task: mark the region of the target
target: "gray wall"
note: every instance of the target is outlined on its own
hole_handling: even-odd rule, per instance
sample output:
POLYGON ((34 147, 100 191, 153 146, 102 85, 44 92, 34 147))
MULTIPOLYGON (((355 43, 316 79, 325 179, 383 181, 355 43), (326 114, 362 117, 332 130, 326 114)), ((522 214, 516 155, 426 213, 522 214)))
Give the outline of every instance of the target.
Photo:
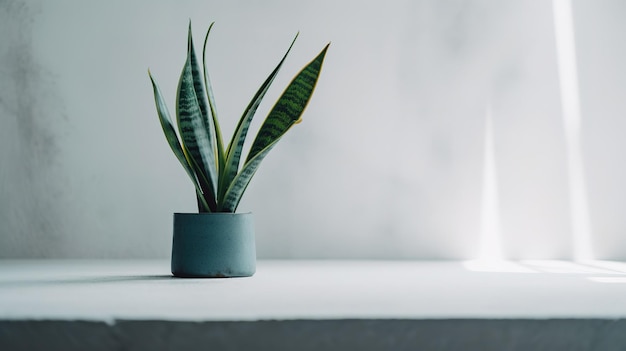
MULTIPOLYGON (((486 114, 491 109, 501 243, 507 258, 572 258, 572 242, 565 141, 561 110, 552 7, 551 2, 529 1, 332 1, 298 2, 278 0, 260 2, 246 1, 0 1, 0 257, 168 257, 170 247, 172 212, 195 212, 194 190, 167 145, 157 120, 147 70, 149 66, 173 110, 176 84, 185 55, 187 23, 191 17, 198 46, 210 21, 217 21, 210 42, 210 67, 222 126, 229 137, 243 108, 286 49, 296 31, 302 31, 297 43, 256 118, 259 123, 292 75, 327 43, 332 42, 317 90, 301 124, 294 128, 265 160, 245 196, 239 210, 255 212, 259 258, 389 258, 460 259, 476 257, 481 252, 486 114)), ((593 250, 599 258, 626 258, 626 246, 619 245, 626 225, 622 210, 626 196, 623 126, 626 86, 626 44, 621 1, 573 2, 583 124, 583 156, 587 181, 593 250)))

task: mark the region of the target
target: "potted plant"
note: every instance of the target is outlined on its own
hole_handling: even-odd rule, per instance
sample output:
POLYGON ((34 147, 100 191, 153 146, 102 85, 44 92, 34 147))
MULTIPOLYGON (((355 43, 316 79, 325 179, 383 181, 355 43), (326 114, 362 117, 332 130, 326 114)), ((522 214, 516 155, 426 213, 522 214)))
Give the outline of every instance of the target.
POLYGON ((176 100, 176 111, 177 133, 171 121, 170 115, 158 86, 150 73, 158 117, 169 145, 194 185, 199 213, 175 213, 171 266, 173 275, 181 277, 233 277, 254 275, 256 268, 256 255, 252 213, 236 213, 240 199, 261 162, 280 139, 291 127, 301 121, 301 116, 313 93, 329 44, 295 76, 278 99, 262 124, 245 159, 241 162, 242 150, 252 119, 261 101, 281 67, 297 38, 297 34, 283 57, 255 94, 243 113, 228 145, 224 144, 217 116, 213 94, 206 63, 206 45, 213 23, 209 27, 205 37, 202 55, 202 68, 195 54, 190 21, 188 35, 187 57, 179 81, 176 100))

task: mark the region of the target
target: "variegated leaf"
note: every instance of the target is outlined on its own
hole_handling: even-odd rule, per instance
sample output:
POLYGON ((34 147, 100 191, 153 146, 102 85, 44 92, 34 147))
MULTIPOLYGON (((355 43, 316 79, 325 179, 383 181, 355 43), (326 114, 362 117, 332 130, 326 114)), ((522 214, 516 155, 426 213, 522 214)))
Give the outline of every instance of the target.
POLYGON ((238 205, 246 189, 257 170, 261 162, 266 156, 272 148, 276 145, 280 138, 278 138, 264 149, 257 154, 254 158, 247 162, 231 183, 224 197, 224 201, 218 209, 221 212, 235 212, 238 205))
POLYGON ((242 170, 236 176, 229 186, 219 210, 227 212, 235 212, 243 194, 262 161, 290 127, 299 122, 300 117, 310 99, 319 75, 328 46, 328 44, 319 55, 297 74, 273 108, 263 124, 259 133, 252 146, 251 151, 242 170))
POLYGON ((222 175, 224 179, 220 191, 220 195, 223 195, 234 178, 238 172, 242 150, 251 122, 258 107, 270 86, 283 64, 298 36, 297 33, 288 49, 281 60, 275 68, 270 74, 258 90, 247 107, 239 121, 227 150, 226 166, 222 175))
POLYGON ((208 100, 214 127, 216 140, 219 174, 222 174, 225 164, 225 157, 224 145, 220 126, 217 115, 217 111, 211 83, 209 76, 206 59, 207 44, 210 32, 215 22, 212 22, 208 29, 204 40, 203 51, 203 56, 204 82, 206 90, 206 96, 208 100))
POLYGON ((297 74, 285 90, 272 109, 260 129, 253 143, 247 158, 246 163, 252 159, 269 145, 286 133, 293 125, 299 122, 302 114, 311 97, 318 79, 326 52, 328 48, 329 43, 318 55, 297 74))
POLYGON ((169 112, 158 86, 149 71, 149 76, 153 87, 155 102, 159 119, 166 138, 171 149, 181 164, 194 185, 199 201, 199 209, 204 208, 207 212, 210 208, 203 197, 202 191, 195 174, 192 168, 185 157, 184 153, 179 141, 178 137, 172 124, 169 112))
POLYGON ((216 204, 216 183, 217 176, 215 155, 210 131, 205 126, 195 90, 191 65, 191 58, 189 54, 180 78, 177 99, 177 106, 178 128, 181 135, 183 150, 191 165, 195 170, 201 185, 205 181, 207 186, 202 188, 206 200, 213 211, 216 204))

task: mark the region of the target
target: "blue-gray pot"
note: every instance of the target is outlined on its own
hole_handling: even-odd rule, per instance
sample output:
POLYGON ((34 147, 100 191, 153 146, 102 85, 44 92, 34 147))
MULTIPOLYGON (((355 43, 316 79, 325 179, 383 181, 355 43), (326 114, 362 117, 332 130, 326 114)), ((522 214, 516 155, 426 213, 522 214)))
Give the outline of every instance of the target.
POLYGON ((212 278, 241 277, 252 276, 256 270, 256 252, 253 217, 252 213, 175 213, 171 265, 172 274, 177 277, 212 278))

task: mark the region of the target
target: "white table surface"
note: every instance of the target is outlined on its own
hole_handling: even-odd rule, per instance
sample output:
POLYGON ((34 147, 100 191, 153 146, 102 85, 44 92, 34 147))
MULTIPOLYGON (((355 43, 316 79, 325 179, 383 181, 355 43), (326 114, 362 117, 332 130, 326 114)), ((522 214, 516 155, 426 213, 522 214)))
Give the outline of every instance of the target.
POLYGON ((120 319, 143 320, 215 321, 307 319, 438 319, 461 318, 626 318, 626 263, 603 261, 576 263, 560 261, 487 262, 362 261, 259 261, 256 276, 249 278, 221 279, 181 279, 171 277, 168 260, 0 260, 0 320, 30 320, 34 319, 116 321, 120 319))

